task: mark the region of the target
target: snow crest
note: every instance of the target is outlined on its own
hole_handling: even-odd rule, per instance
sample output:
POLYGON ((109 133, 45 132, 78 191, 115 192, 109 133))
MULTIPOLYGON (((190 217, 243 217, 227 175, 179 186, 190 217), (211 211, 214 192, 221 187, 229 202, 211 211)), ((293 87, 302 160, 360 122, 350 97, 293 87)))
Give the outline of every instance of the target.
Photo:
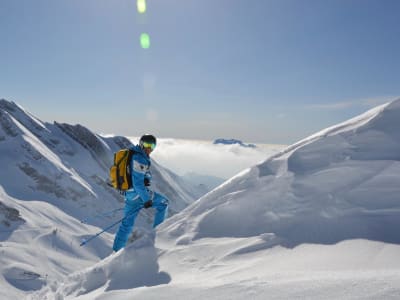
POLYGON ((293 247, 302 243, 312 243, 333 244, 343 240, 360 238, 393 243, 400 243, 400 234, 397 229, 400 225, 400 204, 398 197, 400 190, 399 176, 400 172, 400 99, 389 104, 378 107, 358 117, 323 131, 299 142, 251 169, 233 178, 170 220, 163 226, 162 234, 171 239, 188 242, 196 239, 212 237, 248 237, 271 233, 277 237, 282 245, 293 247))
MULTIPOLYGON (((322 131, 287 148, 280 153, 230 179, 160 225, 156 232, 145 233, 129 246, 90 267, 48 284, 44 289, 30 295, 31 299, 206 299, 294 299, 396 299, 400 293, 400 232, 400 202, 398 198, 400 191, 400 100, 374 109, 356 118, 322 131)), ((6 274, 14 274, 16 269, 12 269, 6 274)), ((94 251, 97 245, 91 245, 94 251)))

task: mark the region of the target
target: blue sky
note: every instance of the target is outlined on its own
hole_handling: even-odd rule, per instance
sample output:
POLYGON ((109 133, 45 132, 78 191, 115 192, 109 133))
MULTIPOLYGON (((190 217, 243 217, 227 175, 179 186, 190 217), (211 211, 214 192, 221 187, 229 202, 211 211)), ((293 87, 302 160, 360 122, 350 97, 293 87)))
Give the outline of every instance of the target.
POLYGON ((381 103, 400 97, 400 1, 394 0, 321 0, 317 1, 303 0, 147 0, 147 12, 141 15, 137 12, 135 0, 0 0, 0 97, 17 102, 44 121, 53 122, 80 123, 97 132, 136 136, 149 131, 161 137, 200 139, 237 138, 249 142, 272 143, 292 143, 324 128, 345 120, 381 103), (141 49, 138 36, 144 31, 151 37, 150 49, 141 49))

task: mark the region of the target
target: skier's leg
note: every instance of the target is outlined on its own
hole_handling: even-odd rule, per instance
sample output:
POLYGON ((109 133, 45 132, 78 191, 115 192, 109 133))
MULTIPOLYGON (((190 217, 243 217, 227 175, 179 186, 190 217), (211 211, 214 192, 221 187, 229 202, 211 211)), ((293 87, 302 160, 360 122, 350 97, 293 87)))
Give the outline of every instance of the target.
POLYGON ((154 195, 153 202, 153 206, 156 210, 154 221, 153 228, 157 226, 161 223, 163 222, 167 215, 168 207, 168 199, 164 196, 160 194, 155 192, 154 195))
POLYGON ((124 214, 126 217, 121 223, 118 231, 115 237, 113 248, 114 251, 118 251, 125 246, 133 228, 135 219, 140 210, 141 203, 139 198, 134 200, 127 194, 125 204, 124 214))

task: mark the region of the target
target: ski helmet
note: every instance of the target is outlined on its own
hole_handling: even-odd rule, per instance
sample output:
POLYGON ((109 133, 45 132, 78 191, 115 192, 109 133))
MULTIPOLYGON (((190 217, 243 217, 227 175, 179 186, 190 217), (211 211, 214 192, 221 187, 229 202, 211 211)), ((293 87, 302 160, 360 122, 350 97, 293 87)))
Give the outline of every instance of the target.
POLYGON ((140 138, 139 143, 140 147, 145 148, 151 148, 153 151, 156 145, 156 140, 155 136, 154 136, 150 134, 145 134, 140 138))

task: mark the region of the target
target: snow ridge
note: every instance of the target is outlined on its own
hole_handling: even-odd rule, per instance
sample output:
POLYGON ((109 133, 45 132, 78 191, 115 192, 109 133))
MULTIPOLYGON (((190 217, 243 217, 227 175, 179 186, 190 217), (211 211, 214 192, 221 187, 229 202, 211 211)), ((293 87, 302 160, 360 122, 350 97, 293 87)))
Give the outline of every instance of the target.
POLYGON ((305 242, 331 244, 347 239, 362 238, 386 242, 400 243, 400 235, 396 229, 400 224, 400 204, 397 197, 400 191, 397 175, 400 170, 400 99, 389 104, 378 107, 352 120, 327 129, 299 142, 260 164, 238 175, 201 199, 184 211, 167 222, 163 230, 174 239, 183 240, 187 243, 200 238, 211 237, 246 237, 255 236, 265 233, 273 233, 282 245, 293 247, 305 242), (181 223, 179 231, 168 230, 168 226, 175 227, 177 223, 181 223))
MULTIPOLYGON (((126 137, 103 138, 81 125, 53 124, 42 122, 17 104, 0 99, 0 142, 2 171, 0 174, 0 273, 1 299, 17 299, 52 282, 59 280, 68 273, 88 266, 110 254, 114 227, 83 248, 79 246, 82 239, 99 232, 100 229, 119 219, 122 215, 121 211, 110 214, 103 213, 123 207, 123 197, 106 183, 114 152, 132 144, 126 137)), ((191 184, 182 181, 178 182, 172 181, 175 175, 158 164, 154 164, 155 180, 161 182, 154 188, 161 193, 170 193, 171 214, 178 212, 196 199, 191 184)), ((132 239, 138 238, 151 229, 153 215, 150 208, 139 215, 132 239)))
POLYGON ((389 104, 376 108, 357 118, 322 131, 290 147, 260 164, 246 170, 235 176, 167 220, 154 232, 144 232, 131 244, 121 251, 50 284, 34 294, 30 294, 30 299, 205 299, 270 299, 396 299, 400 293, 400 202, 398 198, 400 191, 400 99, 389 104))

